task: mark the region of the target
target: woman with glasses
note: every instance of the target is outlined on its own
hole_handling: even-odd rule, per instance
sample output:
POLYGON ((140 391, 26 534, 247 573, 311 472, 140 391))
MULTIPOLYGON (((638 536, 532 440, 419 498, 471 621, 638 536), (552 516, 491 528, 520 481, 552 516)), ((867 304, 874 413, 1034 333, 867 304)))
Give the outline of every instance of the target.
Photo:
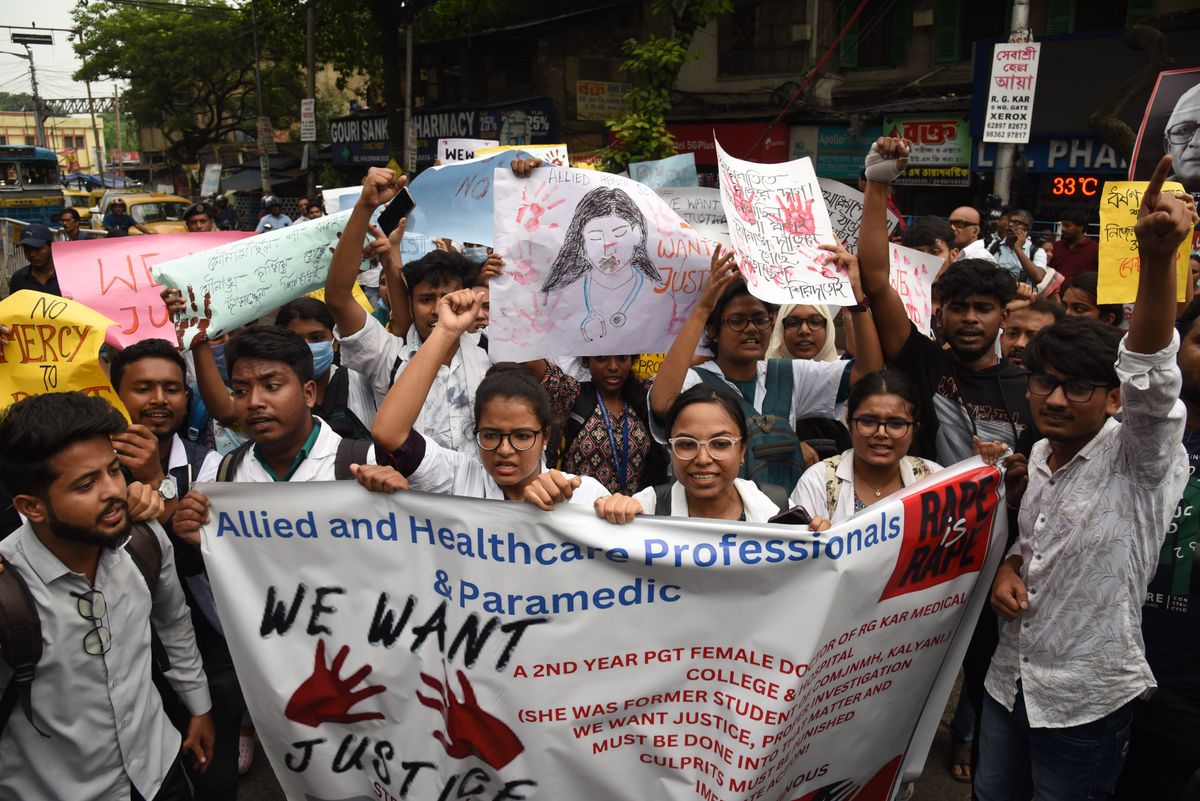
MULTIPOLYGON (((796 445, 792 452, 774 446, 783 442, 782 431, 776 431, 777 440, 768 451, 750 442, 747 470, 741 476, 758 478, 783 486, 792 486, 806 467, 793 426, 797 419, 834 416, 836 406, 857 378, 883 366, 876 333, 863 327, 871 322, 862 304, 853 316, 860 352, 855 363, 773 359, 764 359, 777 308, 755 297, 740 276, 732 255, 717 247, 703 291, 666 356, 649 395, 654 418, 664 418, 679 393, 701 383, 734 391, 743 403, 743 414, 757 431, 760 420, 769 427, 782 425, 796 445), (693 358, 702 335, 706 335, 715 357, 692 369, 693 358), (760 473, 760 463, 767 465, 760 473)), ((849 276, 857 300, 864 297, 857 279, 857 259, 839 245, 821 245, 829 253, 825 264, 849 276)), ((665 441, 665 432, 656 423, 651 429, 659 441, 665 441)))
POLYGON ((840 359, 835 342, 835 319, 829 307, 824 305, 797 305, 787 304, 779 308, 767 350, 767 358, 802 359, 823 362, 834 362, 840 359))
MULTIPOLYGON (((479 310, 479 297, 470 289, 447 294, 438 301, 436 326, 392 386, 375 416, 372 435, 379 451, 388 451, 390 464, 406 478, 410 489, 458 496, 516 501, 553 497, 586 504, 609 493, 594 479, 544 470, 543 455, 553 418, 550 401, 538 380, 516 364, 493 366, 478 386, 474 408, 477 455, 452 451, 424 437, 412 429, 441 366, 450 362, 461 336, 474 322, 479 310), (530 488, 543 485, 547 488, 537 494, 530 488)), ((388 491, 403 485, 389 468, 360 468, 359 481, 370 489, 388 491)))
POLYGON ((600 498, 594 502, 597 515, 613 523, 629 523, 639 514, 680 516, 764 523, 779 512, 780 505, 752 481, 738 478, 739 468, 747 452, 748 427, 738 401, 727 390, 697 385, 677 396, 667 413, 665 421, 675 482, 645 489, 631 497, 618 494, 600 498))

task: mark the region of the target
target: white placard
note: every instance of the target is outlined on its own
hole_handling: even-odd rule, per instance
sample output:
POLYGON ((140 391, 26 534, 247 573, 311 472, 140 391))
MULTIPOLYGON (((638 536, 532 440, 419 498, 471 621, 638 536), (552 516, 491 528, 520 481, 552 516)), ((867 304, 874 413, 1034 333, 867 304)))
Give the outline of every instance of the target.
POLYGON ((994 49, 983 141, 1005 143, 1026 143, 1030 140, 1037 71, 1040 54, 1040 43, 997 43, 994 49))
POLYGON ((316 133, 315 106, 315 100, 312 98, 306 98, 301 100, 300 118, 300 141, 305 142, 315 142, 317 138, 316 133))
POLYGON ((437 158, 441 164, 445 164, 468 161, 474 159, 476 150, 498 147, 499 142, 495 140, 460 138, 445 138, 438 140, 437 158))

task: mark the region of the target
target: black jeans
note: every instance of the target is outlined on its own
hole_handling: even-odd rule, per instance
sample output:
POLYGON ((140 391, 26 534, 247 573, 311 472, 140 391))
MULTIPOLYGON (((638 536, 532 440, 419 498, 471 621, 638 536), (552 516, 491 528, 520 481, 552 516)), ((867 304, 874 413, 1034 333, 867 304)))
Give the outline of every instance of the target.
POLYGON ((1120 801, 1142 801, 1149 798, 1158 801, 1179 801, 1191 776, 1200 769, 1200 690, 1159 687, 1148 700, 1135 702, 1130 750, 1118 787, 1116 798, 1120 801))
MULTIPOLYGON (((180 760, 176 759, 152 801, 192 801, 192 795, 184 775, 180 760)), ((130 801, 145 801, 144 797, 131 785, 130 801)))

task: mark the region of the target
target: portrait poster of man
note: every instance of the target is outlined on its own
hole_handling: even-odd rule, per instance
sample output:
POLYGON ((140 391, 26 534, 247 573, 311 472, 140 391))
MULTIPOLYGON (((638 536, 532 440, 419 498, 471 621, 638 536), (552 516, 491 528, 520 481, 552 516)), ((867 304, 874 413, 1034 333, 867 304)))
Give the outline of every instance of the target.
POLYGON ((1169 178, 1183 184, 1187 191, 1200 198, 1200 67, 1160 72, 1146 109, 1136 142, 1129 176, 1130 180, 1149 180, 1158 162, 1165 153, 1174 156, 1173 174, 1169 178))

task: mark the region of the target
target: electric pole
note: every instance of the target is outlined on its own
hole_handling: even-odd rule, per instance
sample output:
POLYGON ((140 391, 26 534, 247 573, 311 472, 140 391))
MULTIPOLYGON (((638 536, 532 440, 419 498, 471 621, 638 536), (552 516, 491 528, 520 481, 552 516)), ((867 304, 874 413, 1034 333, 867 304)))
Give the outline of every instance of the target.
POLYGON ((258 45, 255 3, 251 0, 252 28, 252 40, 254 52, 254 68, 256 92, 257 112, 256 128, 260 161, 260 168, 261 186, 264 196, 270 193, 271 184, 269 158, 263 124, 263 108, 258 45))
MULTIPOLYGON (((993 193, 999 196, 1002 205, 1009 205, 1011 193, 1011 183, 1016 145, 1002 143, 997 145, 997 153, 994 177, 993 193)), ((1009 43, 1018 43, 1031 41, 1032 37, 1028 22, 1029 8, 1029 0, 1014 0, 1011 19, 1009 43)))
POLYGON ((35 134, 37 146, 45 148, 47 143, 42 110, 42 105, 38 87, 35 64, 30 46, 25 43, 26 57, 29 62, 35 120, 35 134))
POLYGON ((114 83, 114 101, 116 124, 116 142, 118 173, 121 177, 125 176, 123 155, 122 128, 123 127, 120 103, 120 94, 119 83, 114 83))

